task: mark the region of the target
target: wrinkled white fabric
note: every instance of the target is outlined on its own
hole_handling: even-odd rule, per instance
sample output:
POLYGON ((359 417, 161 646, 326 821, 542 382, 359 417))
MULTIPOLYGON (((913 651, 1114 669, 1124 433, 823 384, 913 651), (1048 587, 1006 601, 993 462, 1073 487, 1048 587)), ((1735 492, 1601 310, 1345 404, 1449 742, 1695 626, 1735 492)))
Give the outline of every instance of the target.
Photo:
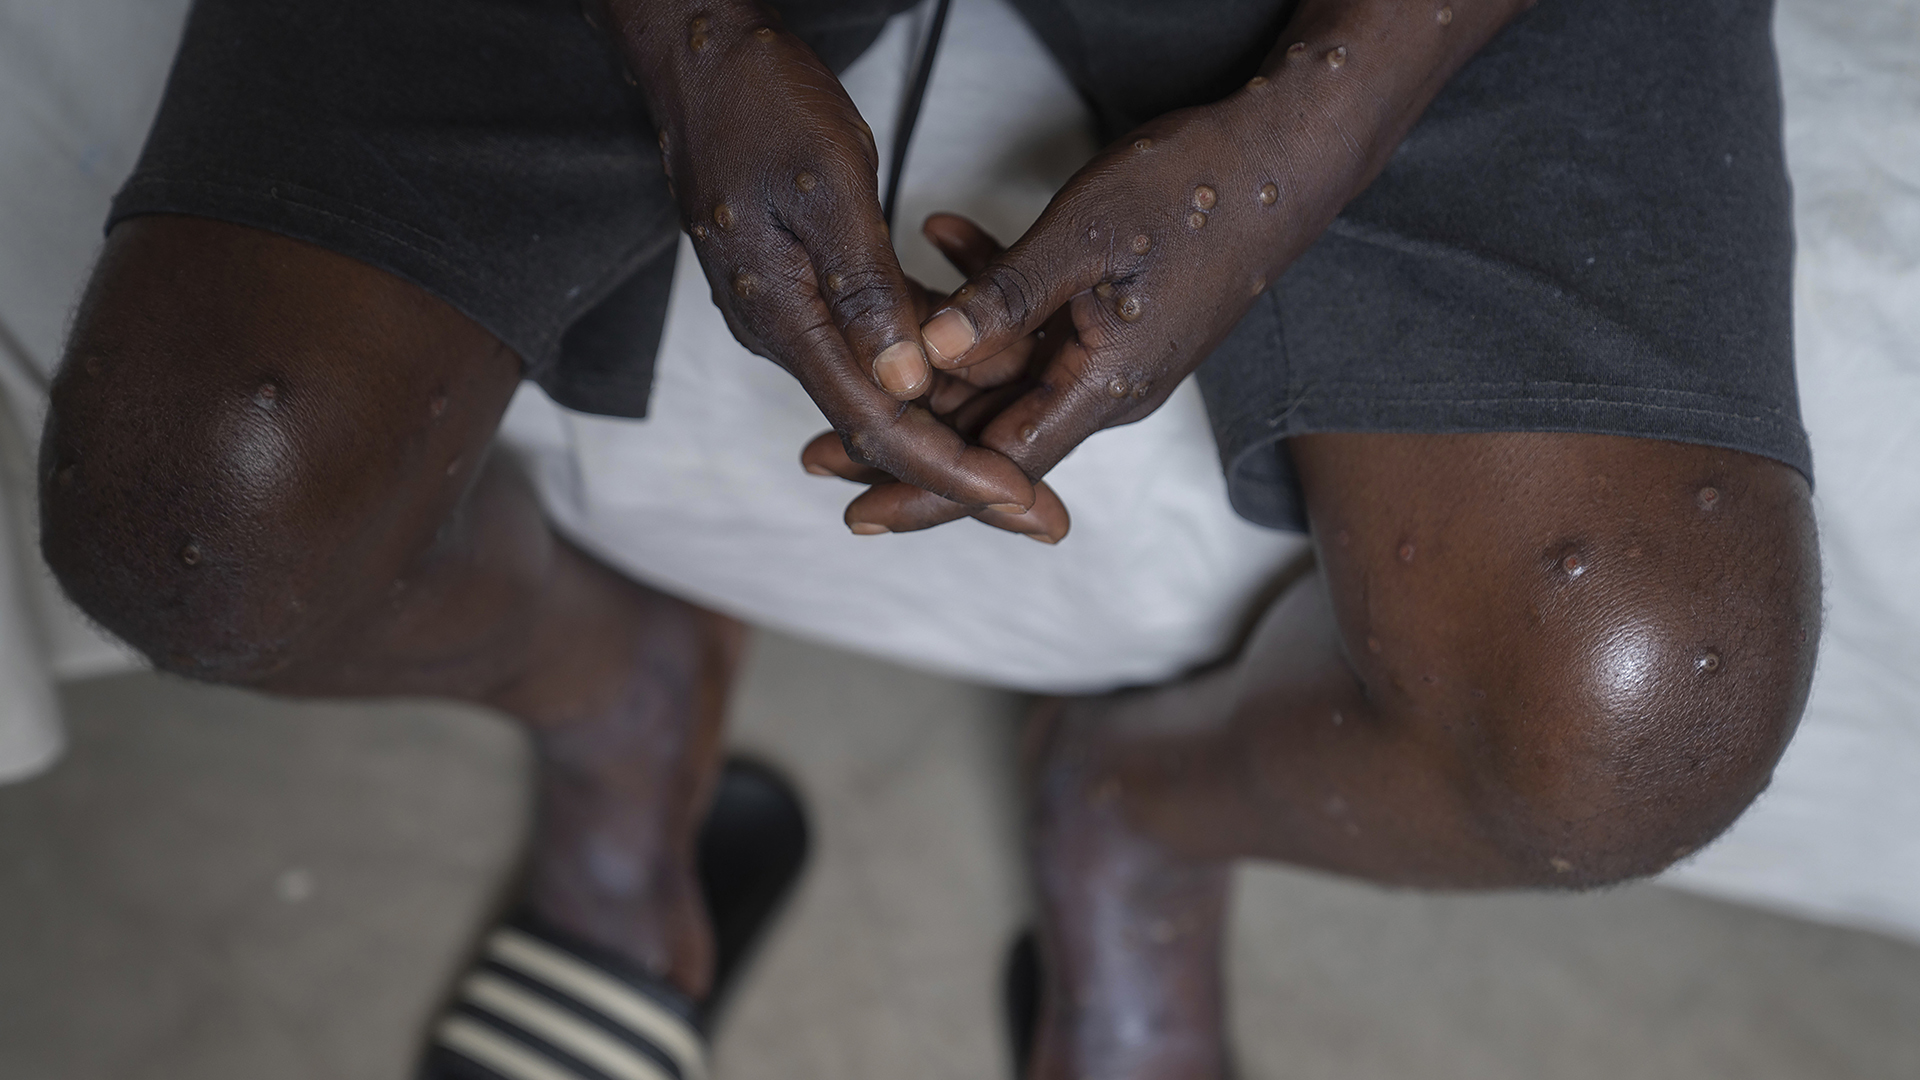
POLYGON ((37 554, 32 455, 44 409, 44 384, 60 348, 69 314, 97 250, 109 200, 134 163, 156 106, 188 0, 146 0, 138 4, 101 0, 0 0, 0 411, 0 554, 0 781, 23 778, 53 763, 63 745, 53 681, 124 669, 136 662, 130 651, 99 633, 64 599, 37 554))
POLYGON ((10 415, 0 415, 0 783, 34 775, 56 761, 64 745, 52 678, 39 633, 36 604, 30 597, 33 577, 38 571, 38 559, 29 559, 30 535, 15 503, 30 488, 31 472, 10 415))
MULTIPOLYGON (((1300 542, 1225 518, 1223 487, 1198 403, 1188 387, 1148 422, 1094 437, 1053 478, 1076 515, 1073 537, 1056 550, 963 522, 917 536, 853 538, 838 523, 852 486, 802 474, 796 454, 822 423, 790 378, 731 344, 684 257, 651 421, 633 423, 565 414, 528 389, 515 401, 509 435, 530 457, 555 517, 618 566, 759 621, 924 665, 1014 686, 1090 686, 1163 676, 1219 648, 1255 588, 1300 542)), ((1796 315, 1804 408, 1815 447, 1829 617, 1812 701, 1772 788, 1727 836, 1665 879, 1682 887, 1920 937, 1920 645, 1920 568, 1907 551, 1920 526, 1920 131, 1920 10, 1909 0, 1780 0, 1779 33, 1800 247, 1796 315)), ((186 0, 0 0, 0 325, 37 369, 49 369, 113 190, 131 165, 163 79, 186 0)), ((1010 240, 1086 152, 1073 94, 1000 0, 959 0, 909 169, 899 236, 906 267, 938 287, 956 282, 912 226, 931 209, 963 209, 1010 240)), ((45 751, 9 751, 57 729, 35 650, 64 678, 126 662, 53 596, 29 544, 17 544, 0 571, 0 777, 45 751)), ((903 23, 848 78, 882 139, 890 126, 911 28, 903 23)), ((0 364, 0 392, 31 429, 43 408, 36 379, 0 364)), ((18 453, 0 475, 16 519, 32 509, 18 453)))
POLYGON ((1909 0, 1782 0, 1776 20, 1797 228, 1796 347, 1804 417, 1813 442, 1827 610, 1819 664, 1807 713, 1770 789, 1725 838, 1667 876, 1675 884, 1733 898, 1760 899, 1811 916, 1865 923, 1920 937, 1920 562, 1912 554, 1920 531, 1920 6, 1909 0))

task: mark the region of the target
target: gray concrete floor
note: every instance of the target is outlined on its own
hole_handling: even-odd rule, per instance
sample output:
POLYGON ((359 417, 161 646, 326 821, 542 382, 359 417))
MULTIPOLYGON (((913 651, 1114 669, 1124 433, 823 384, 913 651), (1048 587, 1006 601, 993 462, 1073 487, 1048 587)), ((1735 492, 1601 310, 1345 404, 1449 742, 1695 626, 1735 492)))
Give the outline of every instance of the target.
MULTIPOLYGON (((429 703, 295 705, 138 674, 68 688, 74 752, 52 775, 0 791, 0 1078, 7 1080, 405 1078, 417 1036, 483 913, 511 877, 527 804, 525 747, 509 724, 473 711, 429 703)), ((1241 874, 1232 939, 1236 1035, 1247 1078, 1909 1078, 1920 1076, 1920 950, 1871 935, 1825 928, 1643 886, 1583 897, 1398 895, 1278 868, 1241 874)), ((727 1080, 1006 1080, 1009 1074, 994 990, 1002 949, 1026 910, 1007 781, 1017 699, 764 634, 758 638, 736 706, 736 741, 784 764, 802 782, 816 818, 817 852, 797 899, 751 972, 719 1038, 718 1069, 727 1080)))

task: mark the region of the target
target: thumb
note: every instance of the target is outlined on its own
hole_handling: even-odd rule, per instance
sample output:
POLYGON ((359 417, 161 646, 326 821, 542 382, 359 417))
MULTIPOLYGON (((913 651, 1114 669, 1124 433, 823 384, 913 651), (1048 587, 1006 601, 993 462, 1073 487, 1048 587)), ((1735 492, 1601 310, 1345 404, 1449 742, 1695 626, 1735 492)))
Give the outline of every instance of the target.
POLYGON ((1108 260, 1107 240, 1099 230, 1081 230, 1071 221, 1055 220, 1051 210, 1013 247, 993 258, 922 325, 921 334, 933 366, 944 369, 962 368, 998 354, 1037 329, 1073 296, 1095 285, 1104 275, 1108 260))

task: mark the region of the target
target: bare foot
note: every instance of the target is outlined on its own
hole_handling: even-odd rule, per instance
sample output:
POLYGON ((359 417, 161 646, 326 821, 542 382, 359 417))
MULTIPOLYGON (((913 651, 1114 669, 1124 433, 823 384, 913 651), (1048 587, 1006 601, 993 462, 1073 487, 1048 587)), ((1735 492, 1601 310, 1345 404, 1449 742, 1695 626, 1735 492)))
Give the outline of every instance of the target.
POLYGON ((1050 699, 1037 706, 1029 733, 1030 851, 1042 902, 1041 937, 1047 977, 1041 1018, 1027 1080, 1212 1080, 1226 1076, 1229 1057, 1224 1035, 1220 948, 1229 870, 1226 863, 1194 863, 1178 858, 1129 825, 1129 793, 1115 768, 1114 755, 1144 711, 1162 708, 1164 692, 1096 698, 1050 699))

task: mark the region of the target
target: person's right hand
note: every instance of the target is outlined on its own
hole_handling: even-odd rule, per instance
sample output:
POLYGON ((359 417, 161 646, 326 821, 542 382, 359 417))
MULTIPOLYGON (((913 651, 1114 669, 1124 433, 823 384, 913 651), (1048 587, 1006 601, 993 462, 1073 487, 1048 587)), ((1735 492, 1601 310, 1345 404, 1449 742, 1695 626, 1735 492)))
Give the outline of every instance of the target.
POLYGON ((895 256, 878 201, 878 155, 870 130, 832 72, 764 8, 737 0, 608 0, 615 35, 646 94, 671 184, 718 306, 739 341, 793 373, 835 429, 853 460, 969 507, 1023 511, 1035 502, 1034 485, 1012 460, 966 441, 925 409, 907 404, 931 384, 912 294, 895 256))

